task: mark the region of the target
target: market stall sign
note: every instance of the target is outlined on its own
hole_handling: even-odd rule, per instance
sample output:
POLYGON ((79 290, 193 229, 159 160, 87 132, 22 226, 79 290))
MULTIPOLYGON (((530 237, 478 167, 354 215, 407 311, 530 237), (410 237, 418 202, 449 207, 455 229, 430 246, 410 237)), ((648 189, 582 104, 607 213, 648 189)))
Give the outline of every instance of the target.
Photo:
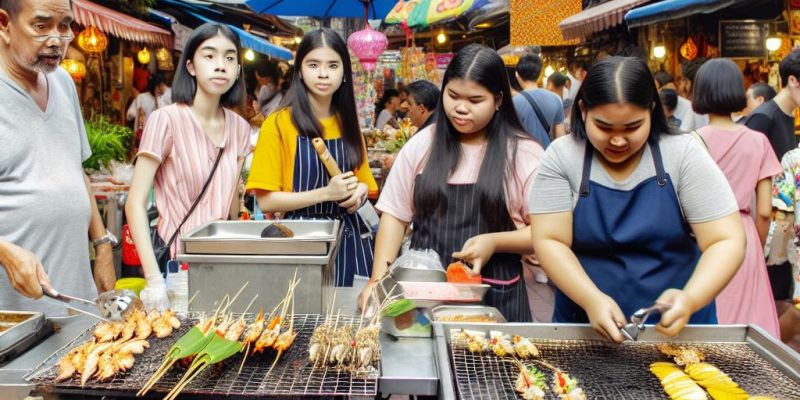
POLYGON ((726 20, 719 22, 719 30, 720 56, 730 58, 762 58, 766 56, 765 40, 769 34, 769 23, 765 21, 749 20, 726 20))

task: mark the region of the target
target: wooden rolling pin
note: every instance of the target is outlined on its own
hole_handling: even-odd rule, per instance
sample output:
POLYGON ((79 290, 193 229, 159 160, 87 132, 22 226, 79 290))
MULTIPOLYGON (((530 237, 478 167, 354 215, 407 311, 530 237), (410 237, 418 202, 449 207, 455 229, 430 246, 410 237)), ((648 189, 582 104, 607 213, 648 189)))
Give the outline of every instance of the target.
POLYGON ((311 141, 318 155, 329 174, 331 178, 342 174, 342 172, 338 166, 337 162, 331 155, 327 148, 323 139, 319 138, 313 138, 311 141))

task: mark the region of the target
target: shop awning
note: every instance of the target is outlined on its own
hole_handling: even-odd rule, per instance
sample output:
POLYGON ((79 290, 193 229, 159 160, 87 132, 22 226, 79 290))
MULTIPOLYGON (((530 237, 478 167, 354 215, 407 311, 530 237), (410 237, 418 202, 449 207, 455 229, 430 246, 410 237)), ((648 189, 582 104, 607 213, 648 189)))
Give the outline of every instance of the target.
POLYGON ((584 10, 563 20, 559 25, 562 34, 565 39, 585 38, 591 34, 597 32, 616 26, 622 23, 626 12, 635 7, 649 1, 650 0, 613 0, 584 10))
POLYGON ((654 23, 686 17, 694 14, 703 13, 708 14, 730 6, 752 0, 665 0, 660 2, 634 9, 628 12, 624 18, 629 27, 633 27, 652 24, 654 23))
MULTIPOLYGON (((242 47, 252 49, 252 50, 269 56, 286 60, 291 60, 293 57, 291 51, 283 47, 273 44, 266 40, 233 25, 225 24, 228 26, 239 35, 242 47)), ((216 22, 196 13, 189 11, 186 12, 194 17, 206 22, 216 22)))
POLYGON ((172 37, 170 32, 166 30, 129 16, 86 0, 72 0, 74 18, 77 23, 84 26, 94 26, 105 33, 125 40, 170 48, 172 47, 172 37))

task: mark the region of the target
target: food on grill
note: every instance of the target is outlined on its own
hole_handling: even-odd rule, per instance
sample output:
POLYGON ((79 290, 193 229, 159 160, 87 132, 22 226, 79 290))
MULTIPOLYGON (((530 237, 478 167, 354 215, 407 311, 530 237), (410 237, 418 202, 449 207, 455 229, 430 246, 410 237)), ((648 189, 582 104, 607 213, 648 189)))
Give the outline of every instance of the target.
MULTIPOLYGON (((144 396, 178 360, 197 355, 201 351, 205 348, 212 339, 216 336, 215 323, 220 312, 225 313, 227 309, 235 300, 241 292, 247 286, 247 282, 231 300, 228 295, 223 298, 214 314, 208 319, 201 318, 198 323, 186 332, 168 351, 162 363, 159 367, 148 380, 137 394, 137 396, 144 396)), ((157 318, 148 314, 147 319, 153 321, 157 318)))
POLYGON ((467 266, 462 261, 458 260, 449 265, 446 271, 447 282, 452 283, 480 284, 482 283, 482 279, 480 275, 472 275, 467 266))
POLYGON ((289 301, 290 295, 299 281, 295 281, 290 285, 286 296, 274 308, 267 319, 268 322, 266 327, 262 331, 255 343, 252 354, 261 353, 268 348, 272 348, 280 335, 281 323, 284 319, 285 305, 289 301), (276 314, 280 308, 281 309, 281 313, 276 314))
POLYGON ((667 343, 658 345, 658 349, 664 354, 672 358, 678 366, 685 366, 701 362, 705 359, 705 355, 697 349, 680 345, 666 344, 667 343))
POLYGON ((706 394, 701 387, 677 366, 675 364, 667 362, 655 362, 650 365, 650 371, 659 379, 662 386, 672 400, 707 400, 706 394))
POLYGON ((71 378, 77 370, 81 370, 89 353, 96 343, 93 338, 92 340, 87 341, 71 350, 63 357, 59 360, 58 367, 58 371, 59 373, 55 380, 57 383, 71 378))
POLYGON ((498 331, 490 331, 490 335, 489 346, 493 353, 499 357, 512 357, 516 355, 514 348, 508 336, 498 331))
POLYGON ((86 358, 82 367, 80 370, 81 378, 81 387, 83 387, 88 380, 97 370, 101 354, 113 345, 112 341, 95 345, 90 351, 86 358))
POLYGON ((122 331, 122 324, 118 322, 102 322, 97 325, 94 330, 93 334, 97 342, 101 343, 105 342, 109 342, 115 339, 122 331))
POLYGON ((566 400, 587 400, 586 394, 584 393, 583 389, 578 386, 578 381, 565 372, 555 370, 553 379, 554 381, 553 386, 553 390, 559 397, 559 399, 566 400))
POLYGON ((332 335, 330 339, 330 354, 328 361, 332 364, 341 367, 347 364, 350 360, 352 353, 352 346, 354 339, 352 332, 352 327, 348 324, 343 324, 341 325, 335 326, 331 333, 332 335))
POLYGON ((519 373, 515 383, 515 391, 525 400, 544 400, 547 387, 547 383, 545 375, 538 369, 534 366, 527 366, 517 359, 513 359, 513 363, 519 368, 519 373))
POLYGON ((240 373, 247 359, 248 354, 251 346, 257 341, 264 329, 265 323, 265 319, 263 313, 263 309, 259 309, 257 316, 253 322, 248 326, 243 338, 244 352, 244 356, 241 364, 239 369, 239 373, 240 373))
POLYGON ((517 356, 523 359, 533 358, 539 356, 539 350, 528 338, 524 338, 518 335, 514 335, 512 339, 514 350, 517 356))
POLYGON ((155 333, 157 338, 161 339, 170 336, 174 329, 180 328, 180 320, 175 316, 175 312, 169 309, 168 309, 152 320, 151 325, 153 333, 155 333))
POLYGON ((700 385, 706 389, 713 399, 718 400, 741 399, 748 399, 749 395, 740 387, 726 374, 713 365, 706 363, 696 363, 685 367, 686 373, 700 385))
MULTIPOLYGON (((297 270, 295 270, 295 275, 290 282, 289 288, 287 296, 284 300, 284 304, 281 316, 284 323, 286 322, 286 314, 288 310, 289 303, 291 303, 291 313, 288 317, 289 321, 287 329, 279 334, 279 335, 272 346, 277 352, 275 359, 267 372, 266 376, 270 376, 269 375, 279 360, 282 354, 290 348, 293 343, 298 333, 294 329, 294 317, 295 313, 294 308, 294 289, 300 281, 296 278, 297 270)), ((282 324, 278 324, 279 330, 282 324)))
POLYGON ((217 334, 212 334, 211 339, 201 351, 197 353, 189 367, 181 379, 171 391, 165 396, 164 400, 173 400, 179 395, 181 391, 209 366, 221 362, 242 351, 243 347, 241 342, 229 340, 217 334))
POLYGON ((260 235, 263 238, 290 238, 294 236, 293 231, 284 225, 279 223, 273 223, 263 229, 260 235))
POLYGON ((470 331, 463 329, 452 332, 452 338, 455 340, 464 342, 468 351, 472 353, 483 353, 489 349, 489 342, 486 338, 484 332, 470 331))

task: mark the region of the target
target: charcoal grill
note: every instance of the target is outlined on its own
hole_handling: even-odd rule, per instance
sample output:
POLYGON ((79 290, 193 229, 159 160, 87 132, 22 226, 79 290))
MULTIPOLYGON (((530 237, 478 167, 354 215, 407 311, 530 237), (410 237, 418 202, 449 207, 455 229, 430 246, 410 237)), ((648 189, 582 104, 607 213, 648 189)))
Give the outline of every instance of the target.
MULTIPOLYGON (((575 377, 590 399, 604 400, 643 399, 668 399, 656 377, 649 372, 649 365, 656 361, 669 361, 657 349, 656 345, 666 341, 651 327, 641 334, 638 341, 617 345, 601 339, 588 325, 568 324, 480 324, 434 322, 434 333, 437 363, 440 373, 440 395, 445 399, 518 399, 513 387, 519 370, 511 363, 504 361, 493 354, 472 354, 465 349, 464 344, 451 338, 451 330, 465 329, 487 332, 491 330, 532 338, 540 351, 541 358, 575 377)), ((720 368, 751 395, 769 395, 780 400, 800 400, 800 356, 788 347, 765 334, 761 329, 753 326, 736 325, 732 326, 688 326, 679 336, 667 341, 690 345, 701 350, 706 356, 706 361, 720 368)), ((549 380, 548 385, 552 384, 552 374, 544 370, 549 380)), ((558 399, 550 390, 547 399, 558 399)))
MULTIPOLYGON (((213 397, 223 396, 248 397, 279 396, 293 397, 300 396, 373 396, 377 394, 378 371, 366 376, 356 376, 330 368, 312 368, 307 361, 308 343, 315 327, 323 322, 324 316, 313 314, 295 316, 294 327, 298 335, 292 347, 284 354, 269 376, 265 376, 274 360, 275 352, 269 349, 263 354, 248 357, 243 369, 238 373, 243 355, 239 354, 205 371, 183 390, 184 394, 213 397)), ((93 326, 72 342, 49 357, 25 378, 36 385, 36 392, 45 392, 102 396, 134 396, 160 365, 169 349, 196 321, 197 314, 182 320, 182 327, 171 336, 163 340, 150 339, 151 347, 137 357, 132 370, 105 383, 91 379, 82 389, 78 379, 55 383, 58 360, 71 349, 91 337, 93 326)), ((174 387, 187 369, 176 364, 165 374, 148 395, 162 397, 174 387)), ((339 323, 357 324, 358 320, 353 317, 339 316, 339 323)), ((254 315, 249 315, 245 318, 252 321, 254 315)))

